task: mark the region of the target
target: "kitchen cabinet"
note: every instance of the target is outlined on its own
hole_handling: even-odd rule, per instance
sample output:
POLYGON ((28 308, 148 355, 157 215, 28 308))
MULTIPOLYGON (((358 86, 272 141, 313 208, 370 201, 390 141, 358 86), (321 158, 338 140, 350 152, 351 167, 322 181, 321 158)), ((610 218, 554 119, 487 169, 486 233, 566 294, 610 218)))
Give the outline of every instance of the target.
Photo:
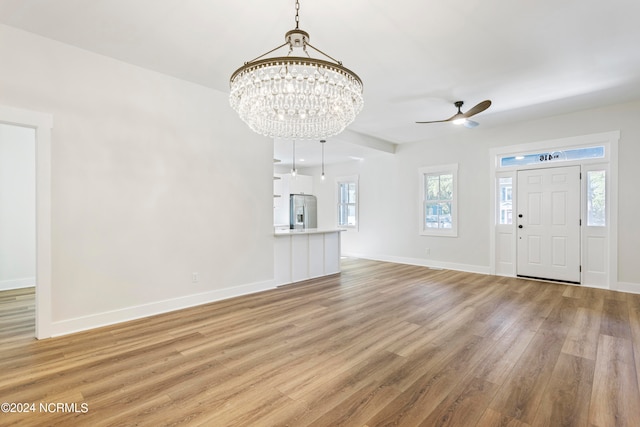
POLYGON ((274 173, 274 226, 283 226, 289 224, 289 194, 313 194, 313 177, 311 176, 297 174, 294 178, 290 173, 286 174, 282 174, 274 173))
POLYGON ((275 232, 274 253, 274 278, 276 286, 328 275, 340 273, 340 234, 343 230, 333 229, 327 230, 309 229, 307 230, 288 230, 275 232))
POLYGON ((289 194, 306 194, 310 195, 313 194, 313 177, 311 176, 297 174, 294 178, 288 173, 289 194))

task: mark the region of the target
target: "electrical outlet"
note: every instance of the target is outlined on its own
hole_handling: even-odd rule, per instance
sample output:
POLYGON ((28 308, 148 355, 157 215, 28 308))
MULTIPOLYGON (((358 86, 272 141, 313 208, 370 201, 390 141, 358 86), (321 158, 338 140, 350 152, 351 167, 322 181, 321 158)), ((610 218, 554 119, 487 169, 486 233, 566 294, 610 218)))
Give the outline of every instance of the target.
POLYGON ((193 272, 192 275, 192 283, 197 283, 199 280, 199 273, 195 272, 193 272))
POLYGON ((425 248, 425 255, 430 255, 430 248, 426 247, 428 248, 425 248))

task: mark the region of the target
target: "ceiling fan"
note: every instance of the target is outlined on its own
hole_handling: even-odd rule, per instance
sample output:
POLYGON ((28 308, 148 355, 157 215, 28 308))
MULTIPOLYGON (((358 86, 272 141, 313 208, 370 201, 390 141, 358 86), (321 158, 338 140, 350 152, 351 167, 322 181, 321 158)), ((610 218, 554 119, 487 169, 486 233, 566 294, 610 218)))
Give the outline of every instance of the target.
POLYGON ((476 105, 464 113, 461 110, 461 108, 464 103, 463 101, 458 101, 453 104, 458 108, 458 112, 453 116, 449 118, 444 120, 431 121, 427 121, 415 122, 421 124, 435 123, 448 122, 453 122, 454 124, 463 125, 468 128, 472 128, 477 127, 479 123, 468 119, 475 115, 488 109, 491 105, 491 100, 485 100, 476 105))

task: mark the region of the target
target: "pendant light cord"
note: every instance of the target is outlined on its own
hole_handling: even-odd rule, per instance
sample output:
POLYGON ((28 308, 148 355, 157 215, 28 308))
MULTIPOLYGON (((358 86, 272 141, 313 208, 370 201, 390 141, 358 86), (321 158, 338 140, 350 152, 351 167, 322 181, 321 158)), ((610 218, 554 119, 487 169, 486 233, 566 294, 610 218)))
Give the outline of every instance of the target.
POLYGON ((293 149, 292 168, 292 175, 294 175, 296 174, 295 159, 295 140, 296 139, 292 140, 293 149))
POLYGON ((325 165, 324 146, 327 140, 320 140, 321 145, 322 149, 321 151, 322 157, 322 162, 321 179, 323 179, 324 181, 325 175, 325 165))

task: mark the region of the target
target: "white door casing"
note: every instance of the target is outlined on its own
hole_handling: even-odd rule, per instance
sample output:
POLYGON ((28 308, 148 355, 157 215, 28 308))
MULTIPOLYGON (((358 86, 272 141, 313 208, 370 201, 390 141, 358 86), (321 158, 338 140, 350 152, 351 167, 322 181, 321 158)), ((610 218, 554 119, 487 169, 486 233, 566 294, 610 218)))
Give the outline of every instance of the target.
POLYGON ((36 129, 36 284, 35 307, 35 336, 39 339, 52 337, 51 280, 52 261, 51 250, 51 130, 53 126, 53 117, 49 114, 0 105, 0 122, 12 125, 30 127, 36 129))
POLYGON ((580 262, 581 258, 580 229, 581 225, 580 192, 580 166, 567 166, 569 167, 543 168, 518 171, 517 186, 517 275, 521 276, 577 283, 581 282, 580 262))
POLYGON ((501 204, 499 198, 499 179, 511 179, 513 183, 513 197, 514 209, 517 209, 517 183, 518 171, 540 168, 545 169, 551 166, 548 161, 524 166, 506 166, 501 164, 501 158, 521 156, 531 153, 557 152, 577 148, 603 146, 605 150, 604 158, 587 158, 557 162, 552 166, 580 166, 582 173, 581 207, 583 223, 581 229, 581 285, 591 287, 626 291, 617 280, 618 272, 618 171, 618 146, 621 135, 619 130, 583 135, 492 148, 489 152, 490 169, 489 173, 490 185, 493 190, 490 194, 490 274, 494 274, 512 277, 518 275, 517 264, 517 211, 513 210, 513 222, 501 222, 500 217, 501 204), (587 184, 589 171, 604 171, 606 175, 606 196, 605 200, 606 224, 588 225, 588 199, 587 184))

